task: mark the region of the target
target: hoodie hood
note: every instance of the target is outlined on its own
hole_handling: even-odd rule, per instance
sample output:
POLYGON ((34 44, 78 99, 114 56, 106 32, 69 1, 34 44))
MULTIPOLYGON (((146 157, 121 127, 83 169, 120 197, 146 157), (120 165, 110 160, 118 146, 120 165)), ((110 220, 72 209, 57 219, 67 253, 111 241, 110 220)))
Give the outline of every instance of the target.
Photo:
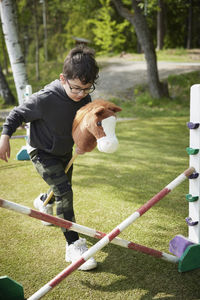
POLYGON ((59 79, 57 79, 53 81, 49 84, 44 87, 44 89, 40 90, 46 92, 50 92, 65 99, 70 97, 67 96, 69 95, 67 95, 65 90, 59 79))

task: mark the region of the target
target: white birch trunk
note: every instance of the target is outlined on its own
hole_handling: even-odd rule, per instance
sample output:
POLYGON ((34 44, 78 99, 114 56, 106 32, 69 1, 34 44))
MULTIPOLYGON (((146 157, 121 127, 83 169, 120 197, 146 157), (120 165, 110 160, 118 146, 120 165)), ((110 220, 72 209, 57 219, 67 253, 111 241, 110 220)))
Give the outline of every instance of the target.
POLYGON ((25 88, 28 83, 27 75, 25 66, 24 59, 21 48, 19 42, 18 34, 15 19, 15 14, 14 9, 12 4, 12 0, 0 0, 0 12, 2 24, 2 27, 4 35, 7 48, 10 61, 17 93, 19 105, 23 103, 24 99, 25 88))

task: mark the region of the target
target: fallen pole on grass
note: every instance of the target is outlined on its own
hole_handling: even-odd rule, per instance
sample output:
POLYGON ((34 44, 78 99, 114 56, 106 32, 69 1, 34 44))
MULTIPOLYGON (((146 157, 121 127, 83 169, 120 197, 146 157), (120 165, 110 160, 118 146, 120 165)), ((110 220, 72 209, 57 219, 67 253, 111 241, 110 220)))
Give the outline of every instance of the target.
POLYGON ((83 264, 91 257, 97 252, 107 245, 110 242, 132 223, 146 212, 153 206, 163 198, 176 187, 192 174, 195 170, 192 166, 186 170, 172 181, 168 185, 136 211, 117 226, 108 234, 106 235, 98 242, 83 254, 78 260, 71 264, 50 281, 29 298, 27 300, 37 300, 41 298, 45 295, 56 286, 65 278, 68 276, 79 267, 83 264))
MULTIPOLYGON (((94 238, 101 239, 106 235, 106 233, 81 225, 74 223, 70 221, 41 212, 35 210, 25 206, 6 200, 0 199, 0 207, 6 208, 6 209, 21 213, 34 218, 44 221, 48 222, 57 226, 72 230, 77 232, 94 238)), ((116 237, 110 242, 119 246, 140 252, 141 252, 154 257, 169 261, 169 262, 176 263, 178 262, 178 258, 176 256, 151 248, 129 241, 116 237)))
POLYGON ((79 267, 83 264, 90 258, 109 243, 125 229, 137 219, 141 216, 159 201, 163 198, 172 190, 176 187, 192 174, 195 170, 192 166, 177 177, 169 184, 157 194, 131 215, 121 223, 113 229, 110 233, 105 236, 98 242, 84 253, 78 260, 71 264, 50 281, 29 298, 27 300, 37 300, 41 298, 45 295, 52 289, 79 267))

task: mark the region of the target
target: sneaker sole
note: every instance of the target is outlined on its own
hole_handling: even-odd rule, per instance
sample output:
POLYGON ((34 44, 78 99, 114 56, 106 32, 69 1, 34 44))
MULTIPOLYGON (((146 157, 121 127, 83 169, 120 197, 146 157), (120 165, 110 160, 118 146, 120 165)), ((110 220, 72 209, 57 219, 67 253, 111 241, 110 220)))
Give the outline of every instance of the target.
MULTIPOLYGON (((79 267, 78 270, 85 271, 87 271, 97 268, 97 262, 96 261, 92 264, 88 266, 89 265, 84 265, 88 263, 88 261, 87 261, 79 267)), ((65 259, 66 262, 72 263, 72 262, 67 256, 65 259)))
POLYGON ((89 271, 94 269, 97 268, 97 263, 92 265, 88 267, 84 267, 84 265, 85 263, 79 267, 78 270, 81 271, 89 271))

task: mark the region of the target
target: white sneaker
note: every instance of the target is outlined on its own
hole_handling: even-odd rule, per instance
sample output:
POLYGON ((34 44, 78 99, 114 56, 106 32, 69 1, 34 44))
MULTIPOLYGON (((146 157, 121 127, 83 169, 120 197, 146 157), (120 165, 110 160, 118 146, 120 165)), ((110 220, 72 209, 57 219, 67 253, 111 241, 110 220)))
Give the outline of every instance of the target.
MULTIPOLYGON (((37 209, 41 212, 48 214, 53 215, 53 204, 48 204, 45 206, 43 206, 43 202, 44 203, 41 199, 42 198, 44 194, 40 194, 34 201, 34 207, 37 209)), ((48 226, 53 224, 50 223, 45 221, 41 221, 43 225, 48 226)))
MULTIPOLYGON (((81 238, 69 246, 66 243, 66 251, 65 260, 68 262, 72 262, 72 263, 78 260, 82 255, 82 254, 88 250, 86 243, 86 240, 82 238, 81 238)), ((91 257, 83 264, 78 268, 78 270, 82 270, 84 271, 91 270, 97 267, 97 263, 93 257, 91 257)))

